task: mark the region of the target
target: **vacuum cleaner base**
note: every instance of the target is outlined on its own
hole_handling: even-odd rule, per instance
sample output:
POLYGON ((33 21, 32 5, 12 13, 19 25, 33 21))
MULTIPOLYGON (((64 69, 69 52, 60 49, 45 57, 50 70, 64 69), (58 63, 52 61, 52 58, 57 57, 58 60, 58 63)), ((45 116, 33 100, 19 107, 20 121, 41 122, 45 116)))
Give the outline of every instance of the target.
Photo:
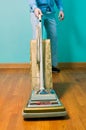
POLYGON ((67 112, 65 111, 61 112, 49 112, 45 113, 47 112, 39 113, 27 113, 23 112, 22 114, 24 118, 24 119, 35 118, 42 118, 55 117, 63 117, 67 115, 67 112))
POLYGON ((32 91, 32 93, 31 97, 28 102, 23 111, 22 114, 24 118, 40 118, 55 117, 59 117, 66 116, 67 114, 67 113, 63 105, 58 98, 54 90, 53 90, 47 94, 36 94, 35 91, 32 91))

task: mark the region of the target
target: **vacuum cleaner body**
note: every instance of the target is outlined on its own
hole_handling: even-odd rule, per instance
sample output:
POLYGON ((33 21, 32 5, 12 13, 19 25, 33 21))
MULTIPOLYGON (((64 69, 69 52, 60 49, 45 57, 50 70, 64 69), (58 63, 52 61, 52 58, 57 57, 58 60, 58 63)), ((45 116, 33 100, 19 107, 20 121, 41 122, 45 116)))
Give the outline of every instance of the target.
POLYGON ((65 110, 64 106, 59 99, 56 93, 53 88, 52 77, 52 69, 51 54, 51 50, 50 41, 49 39, 45 40, 42 40, 41 20, 41 18, 39 18, 39 19, 39 24, 37 32, 38 36, 37 35, 37 40, 31 40, 31 49, 30 47, 31 53, 31 73, 32 89, 32 93, 26 105, 23 110, 23 114, 22 112, 24 118, 40 118, 51 117, 66 116, 67 114, 66 110, 65 110))

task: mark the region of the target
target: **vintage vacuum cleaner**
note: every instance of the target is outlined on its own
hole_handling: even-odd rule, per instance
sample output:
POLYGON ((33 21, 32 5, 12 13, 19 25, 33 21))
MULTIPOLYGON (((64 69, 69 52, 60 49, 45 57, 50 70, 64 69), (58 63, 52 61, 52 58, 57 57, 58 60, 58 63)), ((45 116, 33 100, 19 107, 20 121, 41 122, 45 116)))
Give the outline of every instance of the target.
POLYGON ((31 40, 31 46, 30 50, 31 56, 31 71, 32 93, 28 101, 23 110, 22 114, 24 118, 24 119, 31 118, 40 118, 55 117, 59 117, 66 116, 67 114, 66 110, 64 106, 59 99, 54 89, 53 90, 52 75, 52 68, 51 57, 51 53, 50 40, 48 39, 42 40, 42 23, 41 16, 39 16, 39 22, 37 28, 37 39, 35 40, 31 40))

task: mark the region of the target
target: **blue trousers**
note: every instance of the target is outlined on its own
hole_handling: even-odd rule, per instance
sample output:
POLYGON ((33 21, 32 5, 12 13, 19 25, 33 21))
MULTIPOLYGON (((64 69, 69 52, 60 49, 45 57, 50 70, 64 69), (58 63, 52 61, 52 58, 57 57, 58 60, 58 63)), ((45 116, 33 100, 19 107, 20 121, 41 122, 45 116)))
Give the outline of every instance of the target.
MULTIPOLYGON (((42 17, 42 26, 44 26, 46 31, 47 37, 47 39, 50 39, 51 45, 51 54, 52 62, 52 66, 54 66, 54 67, 58 65, 58 49, 57 51, 58 46, 56 45, 58 45, 57 32, 57 25, 55 15, 54 13, 46 13, 48 14, 44 14, 42 17)), ((38 20, 36 16, 35 17, 34 13, 30 13, 31 17, 31 21, 33 34, 33 39, 36 39, 36 34, 37 36, 36 32, 36 28, 38 24, 38 20)))

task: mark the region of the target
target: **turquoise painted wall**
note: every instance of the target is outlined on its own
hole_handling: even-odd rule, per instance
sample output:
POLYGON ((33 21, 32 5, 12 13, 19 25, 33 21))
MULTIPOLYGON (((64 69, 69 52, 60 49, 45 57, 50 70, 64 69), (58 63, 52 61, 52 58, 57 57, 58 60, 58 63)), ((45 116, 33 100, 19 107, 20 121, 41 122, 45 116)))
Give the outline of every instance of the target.
MULTIPOLYGON (((30 48, 29 44, 32 37, 31 25, 30 22, 29 13, 29 9, 27 0, 23 1, 19 0, 7 0, 9 1, 4 0, 0 0, 0 63, 22 63, 29 62, 30 60, 30 48)), ((65 16, 65 20, 62 22, 57 21, 58 23, 58 52, 59 62, 86 62, 86 13, 85 4, 86 6, 86 1, 84 0, 82 4, 80 0, 73 0, 71 1, 67 0, 63 0, 65 16)))
POLYGON ((58 30, 59 34, 58 38, 59 40, 59 61, 62 62, 86 62, 86 12, 85 14, 86 10, 86 0, 83 0, 81 3, 81 0, 73 0, 71 1, 67 0, 63 0, 64 5, 65 17, 65 18, 64 22, 60 23, 58 30))
POLYGON ((29 62, 29 44, 31 37, 31 29, 29 17, 29 11, 28 4, 26 0, 25 1, 19 0, 0 0, 0 63, 22 63, 29 62))

